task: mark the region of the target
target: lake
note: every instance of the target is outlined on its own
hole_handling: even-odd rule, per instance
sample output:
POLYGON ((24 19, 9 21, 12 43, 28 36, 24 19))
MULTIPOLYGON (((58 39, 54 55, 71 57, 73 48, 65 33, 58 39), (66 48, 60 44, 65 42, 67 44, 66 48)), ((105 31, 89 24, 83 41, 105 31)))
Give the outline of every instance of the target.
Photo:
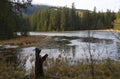
POLYGON ((25 65, 26 69, 28 70, 34 65, 35 55, 35 50, 33 50, 37 47, 40 49, 42 49, 41 54, 42 55, 46 54, 47 53, 49 58, 53 58, 55 59, 60 57, 62 60, 62 58, 66 58, 72 60, 70 63, 73 63, 78 60, 83 60, 90 59, 90 54, 91 54, 93 59, 98 60, 103 60, 109 58, 113 60, 118 61, 120 60, 120 40, 116 38, 116 36, 119 37, 119 33, 106 32, 88 31, 74 31, 70 32, 30 32, 30 35, 42 35, 51 36, 54 41, 54 43, 50 46, 51 45, 45 46, 38 46, 26 47, 20 49, 16 49, 20 46, 14 46, 8 45, 2 46, 1 44, 0 49, 0 53, 3 52, 9 53, 13 52, 12 53, 16 52, 16 59, 11 58, 8 60, 14 61, 12 60, 20 61, 21 65, 25 65), (3 50, 4 49, 6 50, 3 50))

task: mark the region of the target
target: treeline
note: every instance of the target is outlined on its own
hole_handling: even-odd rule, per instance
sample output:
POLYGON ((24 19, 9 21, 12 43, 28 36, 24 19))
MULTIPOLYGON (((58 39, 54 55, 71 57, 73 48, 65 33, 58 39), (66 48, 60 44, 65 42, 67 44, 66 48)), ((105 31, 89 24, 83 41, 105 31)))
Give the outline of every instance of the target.
POLYGON ((89 11, 87 10, 82 12, 78 10, 75 9, 74 2, 71 9, 66 7, 53 9, 43 10, 39 12, 35 13, 33 13, 33 14, 29 16, 30 28, 33 31, 65 31, 80 30, 97 29, 104 29, 113 28, 113 23, 116 17, 115 13, 110 11, 111 10, 107 10, 107 12, 96 12, 96 8, 94 8, 94 11, 89 11))
POLYGON ((0 3, 0 39, 7 39, 12 38, 17 36, 17 32, 19 32, 23 35, 26 35, 27 33, 27 27, 25 27, 29 25, 28 24, 26 18, 22 16, 22 14, 20 10, 23 9, 24 9, 28 6, 30 5, 32 0, 27 1, 25 0, 20 1, 18 0, 1 0, 0 3))

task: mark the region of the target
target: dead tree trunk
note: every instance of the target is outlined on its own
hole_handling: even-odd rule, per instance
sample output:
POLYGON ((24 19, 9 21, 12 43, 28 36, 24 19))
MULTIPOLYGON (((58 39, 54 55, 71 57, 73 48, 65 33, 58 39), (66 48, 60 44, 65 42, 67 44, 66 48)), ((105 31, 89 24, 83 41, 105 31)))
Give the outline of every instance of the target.
POLYGON ((49 54, 45 54, 42 58, 40 54, 41 50, 37 48, 35 50, 35 58, 36 56, 35 65, 35 77, 37 77, 44 76, 43 65, 43 63, 46 59, 48 55, 49 54))

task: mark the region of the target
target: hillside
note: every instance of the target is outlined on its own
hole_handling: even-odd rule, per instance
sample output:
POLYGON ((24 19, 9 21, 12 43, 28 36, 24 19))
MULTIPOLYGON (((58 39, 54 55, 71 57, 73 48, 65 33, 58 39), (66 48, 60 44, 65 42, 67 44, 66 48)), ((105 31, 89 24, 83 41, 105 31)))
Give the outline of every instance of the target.
POLYGON ((28 7, 24 10, 22 10, 25 15, 29 15, 35 12, 36 12, 47 9, 58 8, 58 7, 46 5, 33 5, 28 7))
MULTIPOLYGON (((33 5, 28 7, 24 10, 22 10, 23 14, 28 15, 33 14, 31 13, 37 12, 43 10, 50 9, 54 9, 61 8, 59 6, 55 6, 45 5, 33 5)), ((76 9, 77 12, 83 13, 85 11, 90 11, 88 10, 80 9, 76 9)))

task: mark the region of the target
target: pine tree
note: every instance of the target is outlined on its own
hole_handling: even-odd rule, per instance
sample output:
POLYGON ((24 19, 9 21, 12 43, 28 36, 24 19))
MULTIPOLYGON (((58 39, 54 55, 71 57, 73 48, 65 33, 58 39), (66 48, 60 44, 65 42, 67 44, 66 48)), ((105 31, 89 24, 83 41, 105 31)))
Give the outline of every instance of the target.
POLYGON ((66 30, 67 24, 66 11, 66 7, 64 7, 61 11, 61 18, 60 25, 61 23, 60 28, 63 32, 64 31, 66 30))
POLYGON ((120 30, 120 10, 119 10, 116 16, 116 18, 114 22, 114 29, 116 29, 120 30))
POLYGON ((16 32, 20 29, 17 29, 20 27, 19 22, 20 20, 22 23, 21 19, 22 21, 21 16, 20 9, 23 8, 24 8, 31 3, 31 0, 29 0, 25 2, 24 1, 24 0, 21 1, 23 2, 21 2, 17 0, 1 0, 0 3, 0 39, 8 38, 12 38, 12 37, 16 36, 16 32))

